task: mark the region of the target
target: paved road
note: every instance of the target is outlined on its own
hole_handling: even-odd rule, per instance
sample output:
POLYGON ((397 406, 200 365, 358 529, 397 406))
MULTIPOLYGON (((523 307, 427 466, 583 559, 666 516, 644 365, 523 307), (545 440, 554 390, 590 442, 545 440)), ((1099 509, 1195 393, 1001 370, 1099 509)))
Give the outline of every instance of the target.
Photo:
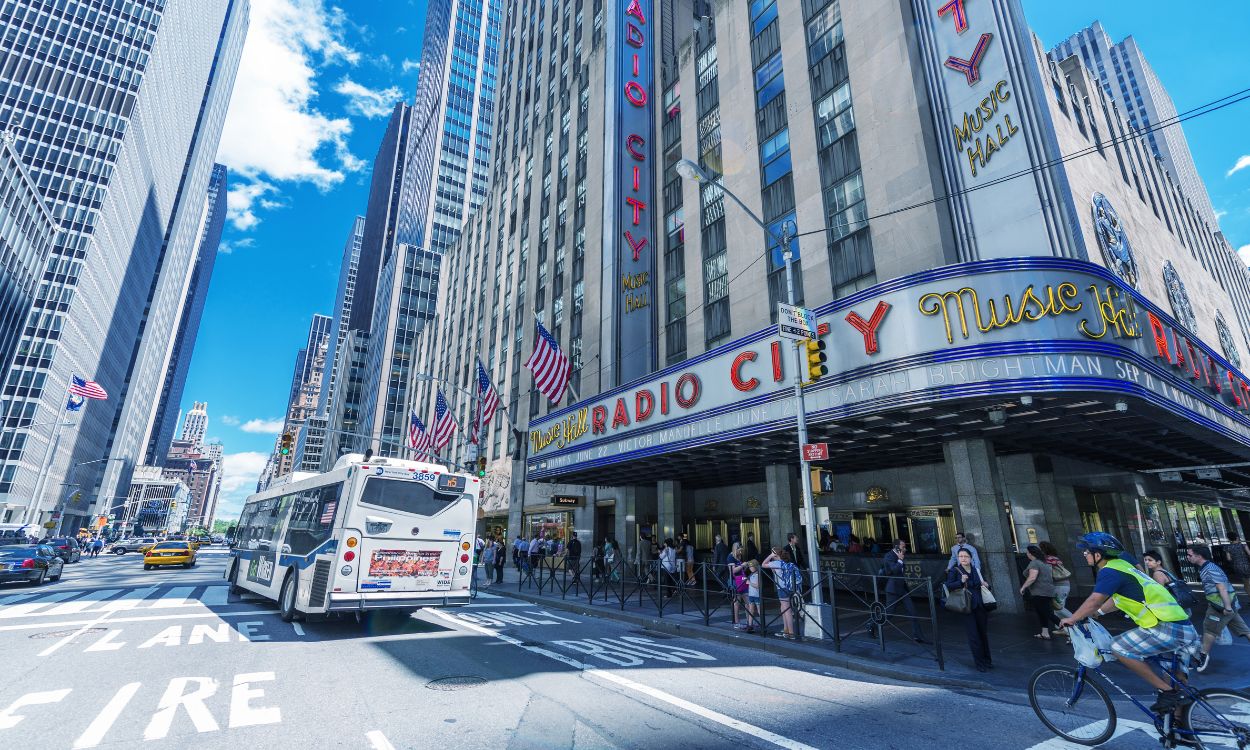
MULTIPOLYGON (((230 596, 221 575, 229 554, 209 547, 194 570, 143 571, 139 555, 90 559, 66 568, 64 580, 40 588, 0 587, 0 646, 4 667, 0 688, 0 748, 128 748, 154 746, 218 748, 281 746, 312 748, 652 748, 924 748, 957 736, 960 750, 1066 747, 1050 739, 1020 695, 979 695, 872 679, 730 646, 636 630, 619 623, 544 609, 502 596, 483 594, 471 608, 358 622, 281 623, 271 602, 230 596)), ((1106 746, 1115 750, 1154 746, 1155 741, 1128 725, 1128 731, 1106 746)))

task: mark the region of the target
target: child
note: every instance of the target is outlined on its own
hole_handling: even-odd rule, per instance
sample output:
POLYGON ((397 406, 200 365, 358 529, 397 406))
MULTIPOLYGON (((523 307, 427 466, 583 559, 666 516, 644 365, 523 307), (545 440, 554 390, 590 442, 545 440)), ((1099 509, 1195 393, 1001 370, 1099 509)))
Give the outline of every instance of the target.
MULTIPOLYGON (((760 584, 760 563, 755 559, 750 559, 747 564, 749 572, 748 576, 747 609, 747 633, 755 633, 754 623, 760 612, 761 599, 760 584)), ((763 624, 761 619, 761 629, 763 624)))

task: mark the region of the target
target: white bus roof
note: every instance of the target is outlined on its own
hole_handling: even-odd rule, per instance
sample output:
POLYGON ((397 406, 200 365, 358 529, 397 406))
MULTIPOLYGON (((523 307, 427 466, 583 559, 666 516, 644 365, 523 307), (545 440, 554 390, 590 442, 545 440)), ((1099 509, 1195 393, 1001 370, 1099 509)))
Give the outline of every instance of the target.
POLYGON ((336 471, 351 465, 419 467, 434 467, 444 472, 456 473, 444 464, 430 462, 380 457, 373 457, 366 460, 364 454, 350 453, 339 457, 332 470, 336 471))

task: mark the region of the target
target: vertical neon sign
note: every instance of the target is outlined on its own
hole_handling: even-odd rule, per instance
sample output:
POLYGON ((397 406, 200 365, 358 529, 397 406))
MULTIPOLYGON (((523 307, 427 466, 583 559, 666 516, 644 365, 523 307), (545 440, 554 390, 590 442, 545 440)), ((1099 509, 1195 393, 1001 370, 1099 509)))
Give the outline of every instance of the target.
POLYGON ((613 208, 616 228, 614 250, 616 294, 616 351, 619 384, 648 374, 656 369, 656 323, 654 297, 655 253, 653 203, 654 165, 652 92, 653 76, 653 24, 651 0, 630 0, 617 6, 623 9, 617 23, 617 89, 614 93, 619 142, 616 151, 616 204, 613 208))

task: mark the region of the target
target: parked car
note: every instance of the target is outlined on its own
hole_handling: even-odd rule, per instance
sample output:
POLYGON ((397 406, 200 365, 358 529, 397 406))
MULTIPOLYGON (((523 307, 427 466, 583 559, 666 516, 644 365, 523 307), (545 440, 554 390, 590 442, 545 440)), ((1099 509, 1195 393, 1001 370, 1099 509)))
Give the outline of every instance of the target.
POLYGON ((144 569, 149 570, 154 567, 172 565, 180 565, 187 568, 193 567, 196 563, 196 551, 190 542, 184 541, 165 541, 157 544, 147 551, 144 558, 144 569))
POLYGON ((114 544, 110 550, 112 553, 120 555, 129 552, 135 552, 144 553, 160 541, 153 537, 142 537, 122 540, 114 544))
POLYGON ((51 547, 62 560, 67 563, 72 563, 80 561, 82 553, 82 548, 74 537, 55 537, 40 544, 46 544, 51 547))
POLYGON ((221 534, 214 534, 210 536, 212 544, 226 544, 226 537, 221 534))
POLYGON ((39 586, 46 580, 60 580, 65 563, 60 554, 50 545, 41 545, 15 546, 7 545, 0 548, 0 583, 17 581, 39 586))

